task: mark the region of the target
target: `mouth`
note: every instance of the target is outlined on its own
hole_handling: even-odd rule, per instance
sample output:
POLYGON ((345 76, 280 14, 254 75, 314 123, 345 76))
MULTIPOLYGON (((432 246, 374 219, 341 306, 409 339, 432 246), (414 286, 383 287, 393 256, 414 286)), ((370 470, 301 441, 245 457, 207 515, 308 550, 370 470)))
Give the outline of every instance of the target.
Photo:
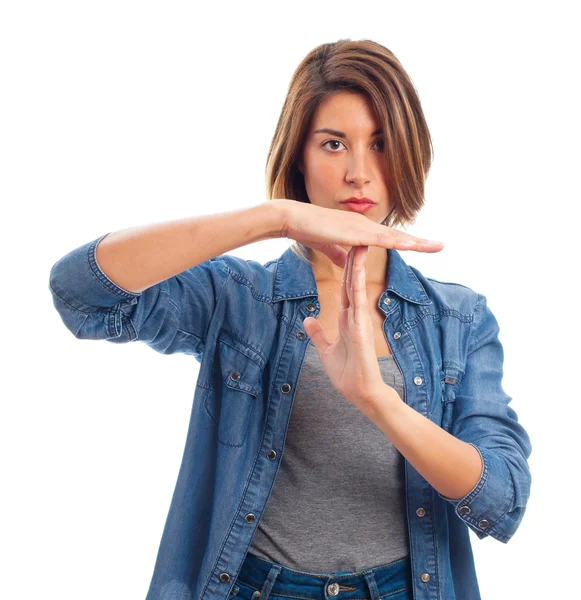
POLYGON ((340 202, 342 203, 357 204, 371 204, 371 205, 375 204, 375 202, 369 198, 365 197, 352 197, 340 202))
POLYGON ((363 213, 370 209, 375 205, 371 202, 359 201, 347 201, 342 203, 350 210, 355 211, 353 212, 363 213))

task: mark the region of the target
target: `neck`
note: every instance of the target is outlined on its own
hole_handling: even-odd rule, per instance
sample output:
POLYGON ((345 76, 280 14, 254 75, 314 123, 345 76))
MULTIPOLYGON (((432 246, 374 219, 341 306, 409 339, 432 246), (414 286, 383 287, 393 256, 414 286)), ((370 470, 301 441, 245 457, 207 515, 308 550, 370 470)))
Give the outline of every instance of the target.
MULTIPOLYGON (((317 282, 332 282, 341 287, 343 277, 344 269, 333 263, 327 255, 322 252, 309 248, 308 250, 311 261, 311 265, 314 277, 317 282)), ((375 246, 371 246, 365 263, 366 271, 366 278, 367 286, 373 286, 380 285, 384 287, 387 281, 388 253, 386 248, 375 246)), ((340 246, 347 252, 352 248, 349 246, 340 246)))

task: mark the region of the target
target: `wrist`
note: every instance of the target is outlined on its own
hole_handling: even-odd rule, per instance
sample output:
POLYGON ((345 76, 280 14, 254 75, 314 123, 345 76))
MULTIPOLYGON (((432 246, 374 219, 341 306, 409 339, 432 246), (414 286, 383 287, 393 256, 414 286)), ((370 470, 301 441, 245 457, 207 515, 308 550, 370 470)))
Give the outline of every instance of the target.
POLYGON ((287 223, 287 211, 281 200, 269 200, 254 206, 250 209, 253 213, 253 217, 252 221, 259 224, 259 228, 257 238, 253 241, 258 241, 275 238, 286 237, 285 234, 287 223))
POLYGON ((298 201, 287 199, 275 199, 267 201, 267 203, 271 207, 271 212, 276 215, 275 222, 276 233, 272 237, 288 238, 291 225, 291 221, 293 210, 298 203, 298 201))
POLYGON ((366 400, 370 411, 376 411, 382 408, 401 404, 404 402, 396 390, 392 387, 384 383, 384 384, 366 400))

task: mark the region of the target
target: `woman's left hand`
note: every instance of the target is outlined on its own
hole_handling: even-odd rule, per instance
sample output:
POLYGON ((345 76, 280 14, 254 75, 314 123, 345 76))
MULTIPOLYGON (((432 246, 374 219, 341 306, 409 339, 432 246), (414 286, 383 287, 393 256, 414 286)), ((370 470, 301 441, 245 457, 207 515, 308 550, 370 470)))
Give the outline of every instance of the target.
POLYGON ((372 414, 375 399, 381 398, 381 392, 385 393, 386 385, 382 378, 375 350, 375 340, 373 326, 369 310, 366 286, 366 263, 369 246, 353 246, 348 253, 341 286, 341 305, 338 318, 339 333, 334 343, 330 343, 321 324, 313 317, 307 317, 303 322, 304 329, 311 339, 317 350, 322 364, 334 388, 366 415, 372 414))

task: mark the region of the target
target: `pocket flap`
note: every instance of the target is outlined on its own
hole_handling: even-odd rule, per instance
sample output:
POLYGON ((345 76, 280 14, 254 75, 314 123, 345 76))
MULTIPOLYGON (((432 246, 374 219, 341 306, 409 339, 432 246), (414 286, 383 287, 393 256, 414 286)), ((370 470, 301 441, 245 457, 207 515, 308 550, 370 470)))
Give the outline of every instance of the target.
POLYGON ((254 360, 242 352, 225 343, 220 340, 220 348, 217 355, 220 361, 220 367, 224 383, 230 388, 248 393, 254 396, 259 396, 262 392, 262 369, 254 360))

